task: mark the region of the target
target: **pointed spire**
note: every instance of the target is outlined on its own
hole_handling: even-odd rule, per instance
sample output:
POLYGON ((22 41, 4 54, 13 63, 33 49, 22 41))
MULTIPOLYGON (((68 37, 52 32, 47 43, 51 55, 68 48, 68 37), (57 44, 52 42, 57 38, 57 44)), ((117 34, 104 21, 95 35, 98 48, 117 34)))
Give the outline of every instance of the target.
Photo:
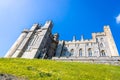
POLYGON ((73 41, 77 40, 76 39, 75 35, 74 37, 73 35, 73 41))
POLYGON ((82 34, 81 37, 81 41, 85 40, 84 39, 82 34))

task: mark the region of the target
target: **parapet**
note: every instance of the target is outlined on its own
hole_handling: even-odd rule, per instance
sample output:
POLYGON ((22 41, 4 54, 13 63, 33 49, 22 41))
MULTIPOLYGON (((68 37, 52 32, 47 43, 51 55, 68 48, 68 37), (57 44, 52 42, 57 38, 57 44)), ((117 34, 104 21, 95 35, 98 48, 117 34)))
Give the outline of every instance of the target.
POLYGON ((21 32, 24 33, 28 33, 30 31, 27 29, 25 29, 21 32))
POLYGON ((106 34, 103 32, 99 32, 95 34, 97 35, 95 36, 104 36, 106 34))

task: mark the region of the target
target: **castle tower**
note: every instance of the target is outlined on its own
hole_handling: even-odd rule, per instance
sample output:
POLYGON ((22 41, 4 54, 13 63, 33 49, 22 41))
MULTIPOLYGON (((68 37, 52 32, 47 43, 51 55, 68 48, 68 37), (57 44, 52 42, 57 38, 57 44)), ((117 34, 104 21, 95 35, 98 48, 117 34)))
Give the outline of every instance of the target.
POLYGON ((104 31, 108 42, 109 48, 111 55, 112 56, 119 56, 118 51, 113 38, 111 31, 109 26, 104 26, 104 31))
POLYGON ((31 38, 34 34, 36 30, 37 28, 38 30, 38 24, 34 24, 31 29, 30 29, 28 33, 24 39, 21 44, 17 49, 16 52, 11 56, 14 57, 21 57, 25 51, 27 46, 30 42, 31 38))
MULTIPOLYGON (((44 26, 41 27, 39 24, 34 24, 31 29, 26 31, 26 30, 22 32, 19 38, 18 39, 11 48, 5 56, 6 57, 10 57, 17 58, 15 57, 30 58, 39 58, 39 57, 43 58, 47 55, 45 54, 50 54, 48 53, 47 53, 50 47, 49 47, 53 42, 54 40, 54 43, 57 39, 54 38, 51 32, 53 25, 51 21, 47 21, 44 26)), ((57 42, 56 43, 57 45, 57 42)))

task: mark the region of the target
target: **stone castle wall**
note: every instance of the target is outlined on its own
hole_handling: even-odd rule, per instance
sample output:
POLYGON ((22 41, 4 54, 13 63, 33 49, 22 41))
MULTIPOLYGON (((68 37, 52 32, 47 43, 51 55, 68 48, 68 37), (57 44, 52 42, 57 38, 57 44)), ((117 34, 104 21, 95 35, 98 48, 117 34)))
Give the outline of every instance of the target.
POLYGON ((81 40, 76 40, 74 36, 72 41, 63 41, 65 40, 59 41, 59 34, 52 34, 52 29, 53 25, 52 21, 47 21, 43 26, 38 24, 34 24, 30 30, 25 29, 21 34, 17 40, 10 49, 5 56, 5 57, 10 58, 17 58, 15 57, 28 58, 32 59, 34 58, 51 59, 60 59, 65 58, 65 60, 68 59, 70 59, 74 57, 75 59, 72 60, 78 60, 84 57, 86 60, 92 58, 90 57, 95 57, 97 60, 99 57, 103 57, 107 58, 108 57, 119 56, 114 40, 109 26, 104 26, 104 31, 102 32, 96 33, 92 33, 92 39, 88 40, 84 40, 83 36, 81 36, 81 40))
POLYGON ((92 39, 88 40, 84 40, 82 35, 81 40, 75 40, 75 38, 74 36, 72 41, 60 41, 59 42, 58 47, 59 49, 56 49, 59 51, 56 51, 57 55, 57 57, 66 57, 64 56, 71 57, 83 57, 81 56, 89 57, 93 56, 97 57, 106 56, 112 57, 110 56, 119 56, 114 40, 112 36, 112 34, 110 30, 110 27, 108 26, 104 26, 104 32, 96 33, 92 33, 92 39), (61 47, 63 49, 60 49, 61 47), (60 43, 62 42, 62 44, 60 43))

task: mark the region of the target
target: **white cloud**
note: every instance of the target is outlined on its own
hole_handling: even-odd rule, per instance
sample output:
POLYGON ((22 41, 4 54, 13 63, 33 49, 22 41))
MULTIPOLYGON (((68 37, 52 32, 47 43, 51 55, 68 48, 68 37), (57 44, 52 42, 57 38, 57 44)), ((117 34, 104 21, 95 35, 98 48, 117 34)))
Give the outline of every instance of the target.
POLYGON ((120 13, 116 18, 116 23, 119 24, 120 24, 120 13))

